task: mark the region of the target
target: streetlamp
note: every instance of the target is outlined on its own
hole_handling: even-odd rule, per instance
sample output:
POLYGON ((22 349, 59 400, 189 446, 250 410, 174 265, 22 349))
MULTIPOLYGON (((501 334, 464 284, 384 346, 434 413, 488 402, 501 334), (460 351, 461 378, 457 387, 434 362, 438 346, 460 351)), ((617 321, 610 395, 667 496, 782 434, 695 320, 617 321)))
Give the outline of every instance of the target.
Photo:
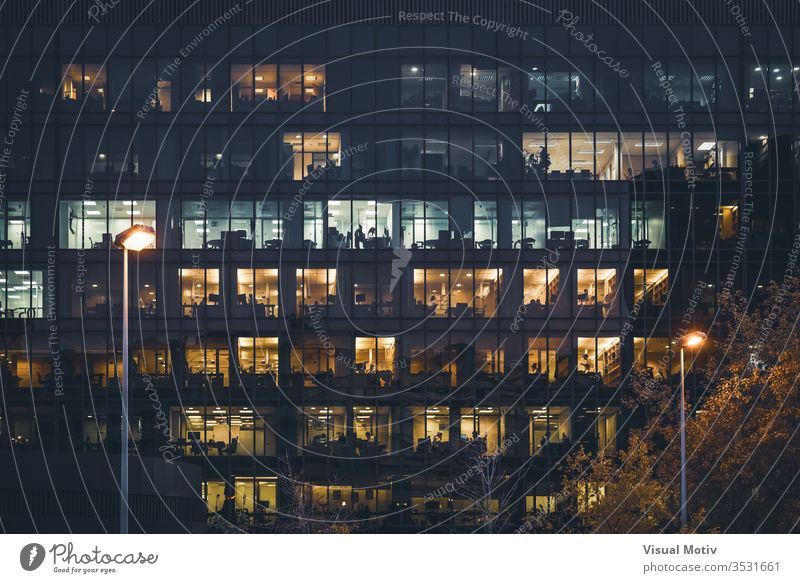
POLYGON ((155 239, 155 230, 151 227, 139 224, 135 224, 117 235, 114 243, 116 247, 123 249, 123 273, 122 368, 121 407, 122 412, 121 429, 121 441, 120 490, 121 495, 120 520, 120 534, 128 534, 128 450, 129 420, 128 412, 129 390, 129 340, 128 336, 129 300, 128 251, 139 251, 151 245, 155 239))
POLYGON ((684 530, 687 525, 687 493, 686 470, 686 446, 685 423, 685 380, 684 357, 684 349, 698 349, 707 338, 707 334, 696 331, 688 333, 681 338, 680 362, 680 436, 681 450, 681 525, 684 530))

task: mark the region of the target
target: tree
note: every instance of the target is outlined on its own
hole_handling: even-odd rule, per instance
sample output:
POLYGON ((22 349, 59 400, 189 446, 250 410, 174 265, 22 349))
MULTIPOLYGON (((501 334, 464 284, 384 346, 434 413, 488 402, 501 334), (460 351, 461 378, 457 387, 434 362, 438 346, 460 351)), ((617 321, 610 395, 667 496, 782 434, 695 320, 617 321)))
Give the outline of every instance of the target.
POLYGON ((658 532, 671 515, 669 500, 653 470, 656 460, 652 445, 639 434, 633 434, 627 450, 616 454, 612 451, 602 451, 594 457, 582 448, 565 460, 562 491, 558 494, 560 515, 568 517, 557 527, 568 531, 614 533, 649 533, 658 532))
POLYGON ((517 501, 519 496, 518 487, 522 484, 530 466, 530 460, 512 473, 503 470, 502 454, 511 443, 516 443, 519 439, 515 435, 506 440, 501 447, 489 454, 484 446, 485 441, 478 436, 468 447, 467 468, 456 480, 456 493, 471 502, 471 509, 475 512, 479 526, 478 532, 489 534, 507 531, 511 521, 516 519, 517 501))
POLYGON ((350 523, 345 521, 344 508, 337 508, 337 514, 330 520, 324 520, 314 517, 314 509, 312 487, 303 480, 303 473, 291 459, 287 452, 280 458, 281 472, 281 495, 282 499, 280 516, 278 522, 278 528, 279 532, 308 534, 317 533, 330 533, 345 534, 353 531, 350 523))
MULTIPOLYGON (((800 481, 798 477, 800 406, 797 382, 800 377, 800 338, 796 325, 800 315, 800 296, 797 279, 787 278, 782 285, 769 284, 764 302, 752 309, 743 293, 724 293, 718 299, 720 308, 706 346, 693 372, 698 390, 697 403, 686 403, 687 467, 689 530, 701 532, 795 532, 800 514, 800 481)), ((602 452, 594 457, 582 451, 566 460, 560 500, 570 516, 564 526, 566 530, 612 532, 658 532, 679 530, 680 490, 680 450, 677 382, 667 384, 634 374, 626 407, 645 421, 640 429, 632 430, 627 449, 613 456, 602 452)))

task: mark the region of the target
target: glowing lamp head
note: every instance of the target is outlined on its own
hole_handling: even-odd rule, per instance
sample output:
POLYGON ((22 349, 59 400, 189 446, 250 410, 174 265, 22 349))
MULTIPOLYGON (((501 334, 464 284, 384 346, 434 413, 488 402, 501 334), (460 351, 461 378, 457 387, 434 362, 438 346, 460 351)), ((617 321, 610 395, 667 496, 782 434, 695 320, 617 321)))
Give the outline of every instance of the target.
POLYGON ((683 346, 687 348, 696 348, 700 346, 707 338, 707 334, 700 332, 692 332, 687 334, 683 338, 683 346))
POLYGON ((115 246, 119 248, 126 249, 132 251, 139 251, 153 244, 155 240, 155 230, 151 227, 139 224, 135 224, 117 235, 115 239, 115 246))

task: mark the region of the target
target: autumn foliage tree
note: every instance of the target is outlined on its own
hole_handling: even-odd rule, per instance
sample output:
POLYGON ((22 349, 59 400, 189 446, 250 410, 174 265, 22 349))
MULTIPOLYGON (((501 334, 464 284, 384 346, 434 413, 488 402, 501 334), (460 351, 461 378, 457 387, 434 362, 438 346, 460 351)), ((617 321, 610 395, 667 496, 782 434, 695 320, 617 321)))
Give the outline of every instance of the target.
MULTIPOLYGON (((720 295, 718 301, 720 308, 709 332, 709 338, 689 373, 695 376, 695 402, 687 402, 687 468, 689 527, 690 532, 781 533, 797 531, 800 518, 800 451, 798 447, 800 408, 797 383, 800 376, 800 336, 797 325, 800 318, 800 294, 797 279, 788 279, 780 285, 771 284, 763 301, 754 307, 742 293, 720 295)), ((645 421, 631 433, 625 451, 590 454, 582 450, 564 461, 562 490, 558 496, 566 517, 559 526, 562 530, 585 532, 677 532, 680 528, 680 435, 678 382, 662 383, 635 373, 629 380, 630 396, 626 404, 631 414, 645 421)))

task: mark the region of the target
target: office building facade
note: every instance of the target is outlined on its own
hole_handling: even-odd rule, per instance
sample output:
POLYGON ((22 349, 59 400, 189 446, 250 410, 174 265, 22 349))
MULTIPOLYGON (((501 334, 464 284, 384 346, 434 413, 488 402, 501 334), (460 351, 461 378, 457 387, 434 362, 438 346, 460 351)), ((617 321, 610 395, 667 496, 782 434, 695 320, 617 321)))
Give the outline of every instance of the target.
MULTIPOLYGON (((122 255, 111 242, 132 223, 154 227, 156 244, 131 257, 131 460, 160 458, 159 473, 191 465, 192 484, 178 504, 154 497, 131 513, 181 509, 213 531, 286 531, 303 524, 364 532, 485 531, 487 513, 512 515, 503 524, 517 528, 529 515, 559 511, 560 461, 580 447, 595 453, 624 447, 627 431, 641 421, 622 406, 634 376, 674 383, 677 340, 689 328, 706 329, 715 316, 716 296, 727 289, 757 290, 780 275, 797 226, 798 71, 797 7, 779 6, 782 39, 761 7, 744 20, 722 3, 700 3, 705 25, 685 7, 656 1, 665 21, 634 3, 611 3, 624 27, 590 2, 556 3, 479 2, 472 13, 459 6, 409 7, 393 2, 335 2, 323 7, 215 2, 152 8, 138 2, 66 10, 67 2, 35 10, 30 18, 22 2, 11 2, 3 19, 3 176, 0 357, 3 361, 0 446, 6 455, 91 456, 115 471, 120 447, 122 255), (489 466, 510 477, 480 503, 464 472, 489 466)), ((56 492, 42 479, 41 498, 57 513, 56 492)), ((17 497, 6 513, 29 512, 17 497)))

